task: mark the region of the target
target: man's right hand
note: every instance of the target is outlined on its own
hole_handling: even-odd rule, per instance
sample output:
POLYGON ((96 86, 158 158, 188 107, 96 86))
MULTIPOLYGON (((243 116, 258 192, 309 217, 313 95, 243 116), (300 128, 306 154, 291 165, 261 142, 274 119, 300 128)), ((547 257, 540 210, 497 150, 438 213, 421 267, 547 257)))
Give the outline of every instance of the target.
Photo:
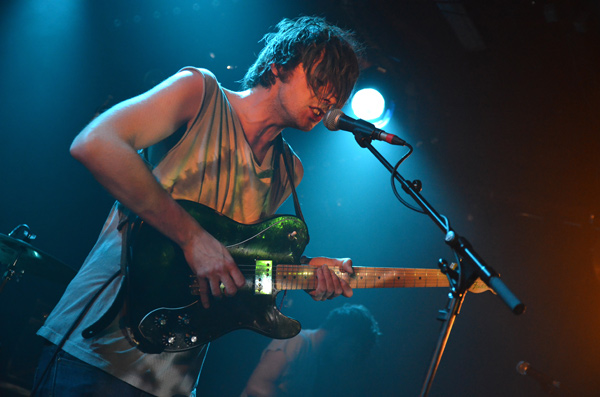
POLYGON ((188 263, 197 278, 197 284, 202 304, 204 308, 209 308, 209 292, 215 297, 220 298, 223 293, 228 296, 234 296, 238 289, 244 286, 246 280, 226 248, 222 244, 206 231, 203 231, 194 235, 190 241, 181 247, 188 263), (224 288, 222 292, 221 288, 222 284, 224 288))

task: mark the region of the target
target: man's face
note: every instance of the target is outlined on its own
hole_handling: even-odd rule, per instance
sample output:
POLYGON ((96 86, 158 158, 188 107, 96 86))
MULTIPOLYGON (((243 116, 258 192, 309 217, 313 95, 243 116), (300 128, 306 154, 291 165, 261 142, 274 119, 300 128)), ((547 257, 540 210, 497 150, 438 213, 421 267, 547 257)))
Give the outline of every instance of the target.
POLYGON ((284 122, 290 127, 305 131, 311 130, 314 126, 320 122, 327 111, 336 105, 336 100, 331 94, 327 96, 325 87, 317 92, 309 85, 303 65, 301 63, 289 73, 285 82, 278 80, 278 97, 284 122))

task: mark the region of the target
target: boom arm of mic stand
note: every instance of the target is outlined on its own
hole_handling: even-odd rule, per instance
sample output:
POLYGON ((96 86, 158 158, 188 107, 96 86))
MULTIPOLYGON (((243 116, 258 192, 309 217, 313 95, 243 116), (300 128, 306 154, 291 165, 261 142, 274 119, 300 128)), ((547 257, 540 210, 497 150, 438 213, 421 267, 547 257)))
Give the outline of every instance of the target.
POLYGON ((411 196, 414 200, 442 231, 446 233, 446 243, 457 252, 462 257, 469 260, 465 262, 472 264, 473 270, 478 276, 483 281, 499 296, 514 314, 520 314, 524 312, 526 307, 511 291, 500 278, 498 274, 482 260, 466 239, 460 236, 454 230, 447 230, 446 223, 442 218, 421 195, 414 186, 401 176, 394 168, 371 144, 371 139, 361 134, 355 134, 356 140, 361 147, 366 148, 393 174, 395 179, 399 181, 404 191, 411 196))

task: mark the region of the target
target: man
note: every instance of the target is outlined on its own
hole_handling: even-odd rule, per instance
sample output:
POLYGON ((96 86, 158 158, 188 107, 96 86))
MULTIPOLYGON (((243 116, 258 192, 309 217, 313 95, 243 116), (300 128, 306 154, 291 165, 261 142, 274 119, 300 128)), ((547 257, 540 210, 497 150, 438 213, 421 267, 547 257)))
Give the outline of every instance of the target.
MULTIPOLYGON (((110 314, 123 281, 120 269, 129 215, 134 213, 180 247, 189 266, 196 277, 202 305, 209 308, 211 300, 234 295, 246 281, 226 248, 174 200, 181 199, 199 202, 240 223, 252 223, 274 213, 301 179, 304 169, 294 154, 287 168, 278 141, 286 126, 309 132, 329 109, 342 106, 348 98, 358 75, 356 48, 351 35, 319 18, 303 17, 295 20, 283 20, 277 25, 278 31, 265 36, 265 47, 244 78, 244 91, 236 92, 222 88, 210 71, 187 67, 146 93, 121 103, 94 119, 74 140, 70 151, 117 200, 93 249, 56 307, 38 333, 52 343, 42 354, 36 378, 36 391, 41 394, 66 395, 188 395, 195 386, 206 349, 199 348, 179 353, 146 354, 136 347, 123 326, 124 310, 111 319, 110 314), (182 130, 181 137, 154 166, 152 172, 138 154, 139 150, 168 142, 182 130), (106 326, 94 328, 106 318, 110 320, 106 326), (84 336, 91 327, 95 330, 84 336)), ((316 301, 352 295, 351 287, 335 275, 328 266, 338 266, 346 272, 353 272, 350 259, 313 258, 308 264, 317 267, 317 286, 310 294, 316 301)))
POLYGON ((360 377, 360 367, 377 341, 380 334, 378 324, 367 308, 362 305, 346 305, 342 307, 332 310, 322 325, 315 330, 303 330, 294 338, 283 340, 273 340, 263 352, 260 361, 249 379, 242 396, 250 397, 333 395, 364 395, 365 390, 358 391, 357 384, 360 377))

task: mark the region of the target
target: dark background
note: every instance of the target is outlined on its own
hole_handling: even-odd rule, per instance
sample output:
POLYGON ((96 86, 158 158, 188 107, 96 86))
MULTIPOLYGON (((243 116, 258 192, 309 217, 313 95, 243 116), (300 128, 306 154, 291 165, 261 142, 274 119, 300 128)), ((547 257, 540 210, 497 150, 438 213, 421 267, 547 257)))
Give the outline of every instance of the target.
MULTIPOLYGON (((351 0, 292 1, 237 0, 109 1, 98 2, 33 0, 0 2, 0 166, 3 186, 0 198, 0 233, 7 234, 18 224, 27 223, 38 237, 32 244, 77 270, 96 238, 113 200, 67 152, 72 139, 97 112, 147 89, 186 65, 212 69, 223 85, 233 90, 261 47, 260 37, 282 18, 317 14, 354 31, 367 48, 364 80, 379 79, 396 105, 392 121, 385 129, 412 143, 416 152, 399 168, 404 177, 423 181, 423 195, 464 236, 528 307, 526 314, 515 317, 493 293, 468 294, 456 322, 431 391, 431 396, 518 396, 543 395, 537 382, 514 371, 522 359, 584 396, 600 395, 600 276, 598 225, 600 182, 599 1, 464 1, 460 2, 351 0)), ((321 125, 309 133, 288 130, 284 135, 304 161, 306 176, 298 191, 312 236, 306 254, 353 258, 356 266, 436 268, 438 258, 453 259, 440 231, 428 217, 412 212, 394 200, 387 171, 346 132, 330 132, 321 125)), ((447 289, 356 290, 353 298, 314 303, 304 292, 290 292, 283 312, 300 320, 305 328, 317 327, 329 310, 346 302, 366 304, 378 320, 383 334, 380 344, 365 364, 361 395, 418 395, 439 333, 437 311, 447 305, 447 289)), ((60 294, 61 287, 33 275, 7 284, 0 295, 2 376, 12 384, 27 385, 41 341, 33 334, 60 294)), ((199 384, 205 395, 238 395, 269 340, 248 331, 237 331, 213 343, 199 384)), ((404 152, 403 148, 374 144, 394 164, 404 152)), ((289 201, 281 212, 293 212, 289 201)), ((344 370, 339 370, 339 381, 344 383, 344 370)))

